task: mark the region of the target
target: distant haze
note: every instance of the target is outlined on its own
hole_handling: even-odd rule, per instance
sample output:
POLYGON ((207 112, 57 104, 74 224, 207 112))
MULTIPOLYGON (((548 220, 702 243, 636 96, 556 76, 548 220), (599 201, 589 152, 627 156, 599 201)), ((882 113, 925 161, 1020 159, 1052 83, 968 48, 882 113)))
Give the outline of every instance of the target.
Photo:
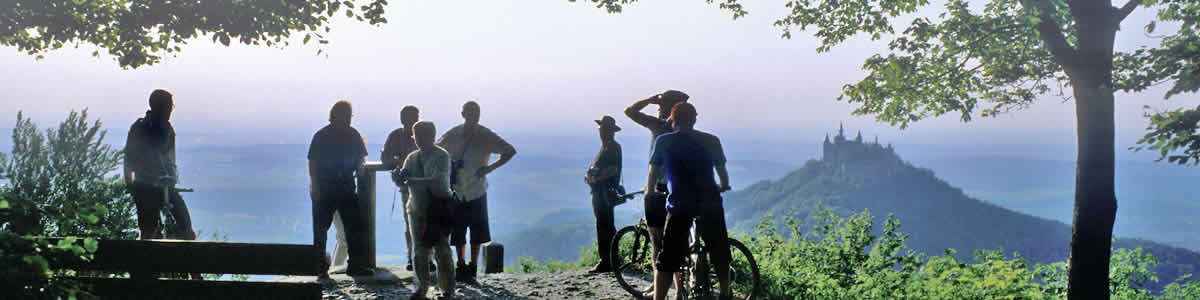
MULTIPOLYGON (((728 13, 701 1, 639 2, 612 16, 588 4, 553 1, 394 1, 388 8, 389 23, 378 27, 336 19, 325 56, 315 56, 315 45, 302 46, 298 35, 286 49, 234 45, 226 48, 201 37, 159 65, 122 71, 110 57, 92 58, 89 46, 52 52, 41 62, 12 48, 0 49, 0 86, 5 91, 0 107, 0 126, 8 127, 16 110, 31 112, 40 123, 61 121, 65 111, 88 107, 111 126, 123 127, 143 112, 149 91, 163 87, 176 94, 179 122, 182 131, 236 126, 239 131, 306 128, 313 129, 324 123, 328 107, 335 99, 352 99, 360 122, 379 132, 392 125, 402 105, 419 104, 425 117, 445 125, 456 122, 459 105, 468 98, 477 98, 484 108, 483 122, 502 131, 546 135, 591 135, 594 120, 605 114, 617 116, 619 125, 631 129, 635 126, 620 115, 623 108, 633 101, 673 87, 689 93, 700 110, 701 126, 727 135, 777 137, 799 133, 806 142, 832 130, 839 121, 881 136, 881 140, 929 143, 1074 144, 1074 103, 1045 98, 1027 110, 963 125, 955 115, 917 123, 903 132, 867 117, 850 117, 854 105, 835 101, 842 85, 860 79, 863 59, 886 48, 885 43, 855 40, 824 54, 815 53, 816 40, 801 32, 791 40, 781 39, 771 22, 786 12, 782 1, 744 1, 751 15, 733 22, 728 13)), ((1179 105, 1161 102, 1162 88, 1134 95, 1117 94, 1118 151, 1131 144, 1145 127, 1141 106, 1172 107, 1179 105)), ((1139 31, 1121 32, 1120 48, 1133 48, 1151 41, 1139 31)), ((297 143, 297 139, 265 138, 267 142, 297 143)), ((1132 17, 1136 24, 1152 12, 1140 11, 1132 17)))

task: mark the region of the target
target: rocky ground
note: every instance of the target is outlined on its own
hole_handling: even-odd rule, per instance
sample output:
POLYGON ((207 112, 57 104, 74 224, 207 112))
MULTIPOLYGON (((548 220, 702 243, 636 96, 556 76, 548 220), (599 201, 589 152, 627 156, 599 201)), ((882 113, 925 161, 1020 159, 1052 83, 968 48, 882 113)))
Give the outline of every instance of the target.
MULTIPOLYGON (((591 275, 583 271, 527 274, 480 274, 477 285, 458 284, 455 293, 455 299, 632 299, 632 296, 621 288, 610 274, 591 275)), ((330 280, 322 282, 324 290, 324 299, 408 299, 413 293, 414 283, 413 274, 398 266, 382 266, 374 277, 350 277, 343 274, 334 274, 330 280)), ((283 277, 275 281, 312 281, 315 277, 283 277)), ((647 284, 646 277, 633 279, 643 285, 647 284)), ((432 291, 428 296, 434 296, 432 291)))

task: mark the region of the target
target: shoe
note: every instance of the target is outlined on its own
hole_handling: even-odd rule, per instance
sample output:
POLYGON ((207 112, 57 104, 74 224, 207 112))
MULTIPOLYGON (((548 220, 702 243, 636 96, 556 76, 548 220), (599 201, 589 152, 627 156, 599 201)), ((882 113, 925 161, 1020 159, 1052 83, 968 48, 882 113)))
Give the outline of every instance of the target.
POLYGON ((410 263, 405 265, 405 270, 408 271, 413 271, 414 269, 413 265, 410 263))
POLYGON ((595 266, 595 267, 588 271, 589 274, 596 274, 612 272, 613 271, 610 265, 606 263, 600 263, 595 266))
POLYGON ((456 265, 455 272, 455 281, 458 282, 466 282, 466 271, 467 265, 463 264, 459 264, 461 265, 456 265))

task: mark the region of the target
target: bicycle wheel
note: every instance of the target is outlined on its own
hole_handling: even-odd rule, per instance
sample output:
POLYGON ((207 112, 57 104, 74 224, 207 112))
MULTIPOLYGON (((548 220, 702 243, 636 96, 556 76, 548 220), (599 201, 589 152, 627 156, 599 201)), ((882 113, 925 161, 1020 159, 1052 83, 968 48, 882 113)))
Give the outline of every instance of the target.
POLYGON ((611 242, 610 253, 610 261, 613 271, 618 283, 622 288, 636 297, 640 297, 642 292, 652 286, 653 262, 649 233, 645 229, 634 226, 627 226, 618 231, 611 242))
MULTIPOLYGON (((760 291, 760 274, 757 264, 748 248, 739 241, 729 237, 728 241, 731 258, 729 267, 730 273, 730 284, 734 299, 755 299, 760 291)), ((714 266, 710 263, 706 262, 702 269, 707 273, 707 280, 697 280, 708 285, 693 287, 703 289, 692 292, 697 295, 716 296, 720 294, 719 280, 714 266)))

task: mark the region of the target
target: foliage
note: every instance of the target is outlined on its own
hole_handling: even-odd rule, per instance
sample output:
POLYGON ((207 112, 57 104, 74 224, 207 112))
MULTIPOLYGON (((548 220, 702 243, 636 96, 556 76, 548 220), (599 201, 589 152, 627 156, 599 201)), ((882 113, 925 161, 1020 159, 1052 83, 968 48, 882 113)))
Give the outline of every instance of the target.
MULTIPOLYGON (((974 262, 965 262, 956 257, 954 249, 947 249, 942 256, 926 258, 911 251, 903 243, 908 236, 899 232, 900 224, 893 216, 885 220, 883 230, 875 233, 873 216, 865 212, 843 218, 827 208, 823 208, 813 216, 815 225, 803 228, 799 219, 789 216, 774 218, 769 215, 761 219, 754 233, 737 235, 752 251, 759 262, 764 292, 769 299, 1060 299, 1066 298, 1066 262, 1032 266, 1018 254, 1006 255, 1000 250, 976 250, 974 262)), ((1144 285, 1150 281, 1157 281, 1155 257, 1138 249, 1114 249, 1110 270, 1111 293, 1116 299, 1195 299, 1200 296, 1200 281, 1188 281, 1186 276, 1167 286, 1160 295, 1153 295, 1144 285)))
POLYGON ((1146 113, 1145 116, 1151 120, 1147 128, 1148 132, 1137 141, 1138 146, 1130 147, 1133 151, 1150 150, 1157 150, 1160 156, 1157 161, 1165 159, 1169 162, 1178 164, 1195 166, 1200 164, 1200 135, 1197 135, 1197 124, 1200 124, 1200 106, 1194 109, 1180 109, 1164 112, 1146 113), (1171 155, 1175 150, 1183 153, 1171 155))
POLYGON ((594 266, 600 261, 597 255, 597 245, 593 243, 588 246, 580 247, 580 257, 574 262, 564 262, 561 260, 553 260, 548 263, 543 263, 531 257, 525 256, 518 258, 518 265, 506 266, 503 272, 514 274, 548 273, 585 270, 594 266))
POLYGON ((59 260, 90 259, 98 244, 97 239, 127 239, 136 236, 132 200, 124 192, 124 187, 115 173, 122 159, 121 153, 104 144, 105 133, 99 121, 89 123, 86 109, 81 113, 72 112, 56 129, 47 129, 43 136, 31 120, 18 113, 17 123, 13 130, 13 148, 10 154, 0 153, 0 175, 10 183, 0 188, 0 246, 0 260, 4 268, 3 298, 92 298, 80 289, 79 283, 67 278, 75 272, 68 270, 53 270, 49 267, 59 260), (66 237, 55 244, 47 240, 47 236, 66 237))
POLYGON ((87 109, 79 113, 72 111, 57 128, 48 129, 42 135, 32 120, 19 113, 12 135, 13 148, 9 156, 0 152, 0 177, 8 179, 10 184, 0 189, 0 193, 8 203, 9 211, 0 221, 0 228, 20 234, 55 236, 75 236, 114 239, 130 239, 136 237, 132 198, 126 192, 117 172, 122 164, 122 153, 104 143, 106 132, 98 120, 89 123, 87 109))
MULTIPOLYGON (((177 53, 191 39, 211 35, 212 41, 227 46, 232 42, 249 45, 286 46, 293 35, 304 34, 303 42, 307 44, 314 36, 320 44, 329 43, 322 34, 331 31, 330 22, 334 16, 344 14, 346 18, 375 25, 385 23, 384 10, 388 0, 151 0, 145 1, 115 0, 82 1, 62 0, 13 0, 0 2, 0 40, 0 45, 15 47, 18 51, 41 58, 43 53, 72 45, 93 45, 115 57, 121 67, 135 68, 160 62, 163 55, 177 53)), ((95 50, 92 56, 100 56, 100 50, 95 50)))
MULTIPOLYGON (((603 8, 609 13, 622 13, 624 5, 630 5, 638 0, 584 0, 594 3, 597 8, 603 8)), ((745 16, 748 12, 744 10, 743 6, 735 0, 722 0, 719 4, 719 9, 729 10, 732 14, 734 20, 745 16)), ((705 2, 711 4, 714 0, 705 0, 705 2)), ((567 0, 570 2, 575 2, 578 0, 567 0)))

